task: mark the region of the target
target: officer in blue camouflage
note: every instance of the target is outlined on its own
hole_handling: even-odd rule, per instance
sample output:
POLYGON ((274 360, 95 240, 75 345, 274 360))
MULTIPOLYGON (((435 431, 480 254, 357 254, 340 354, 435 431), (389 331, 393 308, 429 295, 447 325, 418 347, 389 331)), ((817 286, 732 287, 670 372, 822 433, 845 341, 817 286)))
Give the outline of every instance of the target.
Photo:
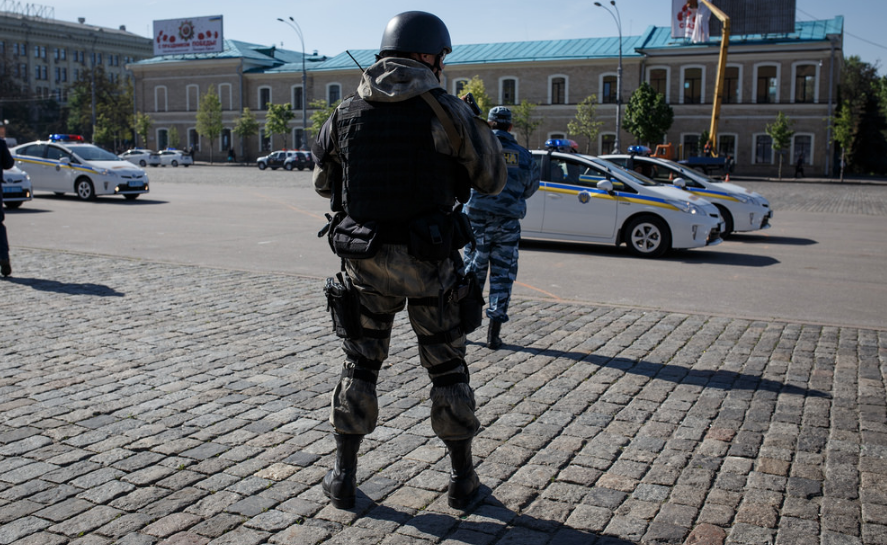
POLYGON ((486 345, 491 349, 499 349, 502 344, 500 337, 501 324, 508 321, 507 312, 513 284, 516 278, 518 269, 518 247, 520 236, 520 221, 526 214, 526 200, 538 190, 540 181, 540 169, 529 151, 518 144, 514 136, 509 132, 513 129, 511 109, 500 106, 492 108, 488 115, 488 121, 502 147, 508 174, 506 186, 499 195, 487 195, 473 190, 464 211, 468 215, 476 240, 476 248, 466 246, 464 256, 467 271, 474 272, 481 283, 485 281, 488 268, 490 277, 489 302, 486 315, 490 319, 486 345))

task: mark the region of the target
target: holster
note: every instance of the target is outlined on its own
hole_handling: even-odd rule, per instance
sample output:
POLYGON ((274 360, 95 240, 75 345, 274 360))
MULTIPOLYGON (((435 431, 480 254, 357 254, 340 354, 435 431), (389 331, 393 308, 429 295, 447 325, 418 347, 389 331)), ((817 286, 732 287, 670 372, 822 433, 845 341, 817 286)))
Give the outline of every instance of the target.
POLYGON ((482 324, 482 315, 485 304, 481 287, 474 272, 468 272, 464 276, 460 276, 456 284, 452 290, 452 301, 459 303, 460 321, 463 332, 467 335, 477 329, 482 324))
POLYGON ((336 276, 327 278, 324 290, 327 299, 328 309, 331 313, 334 330, 338 337, 353 340, 359 340, 362 336, 362 327, 360 321, 360 303, 358 293, 347 274, 340 272, 336 276))

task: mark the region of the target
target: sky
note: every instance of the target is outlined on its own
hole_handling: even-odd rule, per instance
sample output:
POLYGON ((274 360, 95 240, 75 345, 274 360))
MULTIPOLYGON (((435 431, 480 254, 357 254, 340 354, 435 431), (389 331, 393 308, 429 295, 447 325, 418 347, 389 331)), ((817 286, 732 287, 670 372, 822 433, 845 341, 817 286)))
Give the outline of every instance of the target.
MULTIPOLYGON (((304 3, 290 0, 141 0, 134 2, 115 0, 33 0, 28 3, 54 8, 54 19, 73 22, 84 16, 87 24, 111 28, 125 25, 128 31, 147 37, 152 36, 153 20, 219 15, 223 16, 225 38, 265 45, 274 45, 297 51, 302 50, 301 43, 294 29, 276 19, 293 17, 301 28, 306 51, 332 56, 347 50, 378 48, 383 30, 391 17, 403 11, 420 10, 435 13, 447 24, 453 44, 466 44, 618 36, 618 28, 613 16, 593 4, 595 0, 512 0, 508 2, 486 2, 455 0, 440 2, 389 0, 382 2, 319 0, 304 3)), ((883 0, 796 0, 798 20, 830 19, 838 15, 844 15, 844 56, 857 55, 865 62, 878 65, 880 75, 887 74, 887 38, 883 30, 883 17, 872 15, 884 9, 883 0)), ((621 19, 623 36, 638 35, 651 25, 669 26, 672 0, 615 0, 621 19)), ((602 4, 610 8, 609 0, 602 0, 602 4)))

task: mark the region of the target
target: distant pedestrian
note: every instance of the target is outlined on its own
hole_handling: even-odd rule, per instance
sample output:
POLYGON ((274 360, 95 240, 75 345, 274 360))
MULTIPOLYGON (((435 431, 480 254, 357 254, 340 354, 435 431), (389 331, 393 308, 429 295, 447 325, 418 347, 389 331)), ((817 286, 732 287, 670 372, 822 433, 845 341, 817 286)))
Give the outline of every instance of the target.
POLYGON ((500 106, 489 110, 488 122, 502 147, 508 174, 506 185, 499 195, 486 195, 473 189, 464 210, 470 221, 476 241, 474 249, 466 245, 464 252, 467 271, 475 274, 481 284, 486 280, 488 269, 490 278, 489 303, 486 314, 490 321, 487 338, 487 347, 495 350, 502 346, 500 335, 501 325, 509 320, 507 311, 518 268, 518 247, 520 236, 520 221, 526 214, 526 200, 538 190, 540 182, 540 171, 538 163, 534 161, 530 152, 518 144, 514 136, 509 133, 513 129, 511 109, 500 106))
MULTIPOLYGON (((0 191, 0 273, 4 277, 10 276, 12 271, 11 267, 8 241, 6 229, 4 223, 5 216, 3 208, 3 200, 2 191, 0 191)), ((7 122, 5 120, 0 123, 0 178, 2 178, 2 171, 13 167, 15 163, 5 139, 6 135, 6 126, 7 122)))
POLYGON ((794 178, 803 178, 804 176, 803 163, 804 165, 805 155, 803 151, 798 155, 796 164, 794 178))

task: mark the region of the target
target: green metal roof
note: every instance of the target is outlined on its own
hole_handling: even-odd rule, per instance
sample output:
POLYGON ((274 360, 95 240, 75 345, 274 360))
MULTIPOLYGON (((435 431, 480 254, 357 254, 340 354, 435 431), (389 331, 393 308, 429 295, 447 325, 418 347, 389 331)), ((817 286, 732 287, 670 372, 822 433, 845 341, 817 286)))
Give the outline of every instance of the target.
MULTIPOLYGON (((619 41, 618 37, 591 38, 455 45, 452 53, 447 56, 446 64, 452 66, 518 62, 580 60, 619 57, 619 41)), ((228 58, 244 58, 250 73, 274 73, 301 72, 303 53, 232 40, 225 40, 225 51, 218 53, 156 57, 141 61, 137 64, 150 64, 197 59, 228 58)), ((796 22, 795 33, 784 34, 730 36, 730 45, 759 44, 783 44, 797 42, 826 41, 829 35, 841 35, 843 31, 843 16, 838 16, 830 20, 796 22)), ((671 38, 671 28, 650 26, 640 35, 622 37, 622 54, 624 58, 639 57, 644 50, 681 49, 710 47, 719 43, 719 37, 712 37, 708 43, 694 44, 688 40, 671 38)), ((357 69, 355 62, 346 51, 332 57, 305 56, 306 71, 328 71, 357 69)), ((352 50, 352 54, 361 67, 366 68, 374 62, 376 50, 352 50)))

